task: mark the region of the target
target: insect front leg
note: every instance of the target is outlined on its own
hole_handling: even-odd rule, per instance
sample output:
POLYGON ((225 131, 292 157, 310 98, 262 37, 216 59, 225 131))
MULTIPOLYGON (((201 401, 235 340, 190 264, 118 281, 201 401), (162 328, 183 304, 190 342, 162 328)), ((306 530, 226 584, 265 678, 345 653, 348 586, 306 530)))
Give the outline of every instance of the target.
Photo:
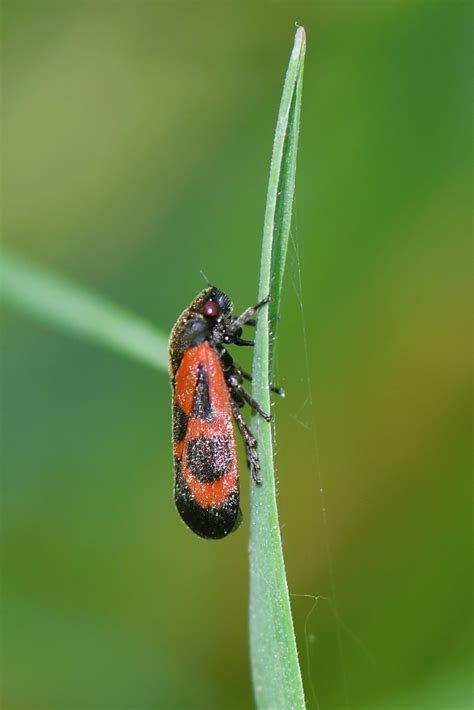
POLYGON ((252 477, 252 478, 257 485, 261 485, 263 482, 259 475, 260 465, 258 454, 256 448, 256 440, 245 421, 241 413, 237 403, 231 396, 231 407, 234 418, 244 440, 247 454, 247 457, 252 477))
POLYGON ((239 316, 232 321, 227 328, 227 332, 229 336, 236 335, 238 330, 245 324, 250 324, 255 325, 255 321, 253 318, 257 310, 271 301, 271 295, 268 295, 254 306, 248 308, 239 316))

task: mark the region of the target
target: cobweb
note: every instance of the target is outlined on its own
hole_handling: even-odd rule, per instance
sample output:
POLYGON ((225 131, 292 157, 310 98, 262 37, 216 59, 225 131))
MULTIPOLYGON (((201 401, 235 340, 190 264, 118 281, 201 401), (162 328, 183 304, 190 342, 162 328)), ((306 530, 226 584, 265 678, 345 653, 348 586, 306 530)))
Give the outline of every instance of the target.
MULTIPOLYGON (((307 330, 307 320, 305 314, 303 294, 301 261, 297 242, 292 231, 290 235, 290 239, 293 267, 291 276, 292 286, 300 312, 304 368, 301 375, 307 393, 299 408, 293 413, 293 417, 301 427, 308 431, 308 450, 310 457, 310 463, 319 496, 319 507, 322 523, 322 533, 321 548, 326 562, 330 596, 321 596, 315 589, 309 593, 291 594, 292 597, 311 599, 313 602, 306 616, 303 627, 306 672, 308 688, 312 696, 311 703, 317 710, 321 710, 321 702, 318 697, 315 680, 316 672, 316 661, 311 651, 316 637, 309 629, 309 623, 320 602, 328 603, 335 621, 335 629, 339 667, 341 679, 341 688, 345 706, 349 708, 346 667, 343 644, 342 631, 346 631, 357 642, 352 633, 343 622, 338 609, 333 556, 332 551, 328 508, 320 457, 320 452, 313 397, 313 384, 311 374, 311 356, 307 330)), ((308 706, 311 698, 307 698, 308 706)))

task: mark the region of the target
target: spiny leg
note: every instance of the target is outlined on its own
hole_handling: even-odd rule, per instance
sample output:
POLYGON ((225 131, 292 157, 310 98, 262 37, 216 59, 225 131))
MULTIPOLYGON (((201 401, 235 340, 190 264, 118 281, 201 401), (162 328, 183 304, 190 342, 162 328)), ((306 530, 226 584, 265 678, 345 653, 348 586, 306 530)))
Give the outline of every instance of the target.
POLYGON ((234 418, 237 424, 245 443, 248 461, 252 477, 252 478, 257 485, 261 485, 263 482, 257 473, 260 469, 260 464, 258 454, 256 448, 256 439, 250 431, 240 411, 237 403, 231 398, 231 407, 234 418))
POLYGON ((264 419, 269 423, 272 419, 271 414, 268 414, 262 410, 259 404, 245 389, 242 385, 236 383, 232 385, 238 393, 243 400, 247 403, 264 419))
POLYGON ((242 385, 242 374, 239 368, 234 367, 230 372, 226 373, 226 380, 232 394, 238 402, 242 400, 248 404, 263 418, 268 422, 272 421, 272 416, 263 411, 258 403, 245 389, 242 385))

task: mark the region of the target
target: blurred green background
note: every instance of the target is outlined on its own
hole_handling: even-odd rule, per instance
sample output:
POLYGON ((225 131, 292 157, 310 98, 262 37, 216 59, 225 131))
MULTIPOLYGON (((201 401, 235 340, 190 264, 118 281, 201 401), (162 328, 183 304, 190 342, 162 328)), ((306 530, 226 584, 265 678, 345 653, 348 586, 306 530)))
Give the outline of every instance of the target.
MULTIPOLYGON (((471 4, 456 1, 253 3, 104 1, 2 2, 2 199, 4 244, 97 290, 168 331, 183 308, 205 284, 201 273, 232 296, 238 310, 255 301, 266 186, 276 113, 296 20, 305 26, 308 40, 295 211, 278 349, 278 383, 286 388, 287 398, 275 404, 280 517, 291 594, 322 596, 315 608, 310 597, 291 597, 309 708, 471 708, 471 488, 470 363, 471 100, 471 4)), ((247 644, 247 527, 222 542, 205 542, 186 530, 173 507, 169 381, 164 374, 5 310, 2 314, 2 706, 5 710, 236 709, 252 707, 247 644)), ((243 512, 248 520, 248 473, 242 465, 243 512)), ((249 353, 239 353, 239 362, 249 365, 249 353)))

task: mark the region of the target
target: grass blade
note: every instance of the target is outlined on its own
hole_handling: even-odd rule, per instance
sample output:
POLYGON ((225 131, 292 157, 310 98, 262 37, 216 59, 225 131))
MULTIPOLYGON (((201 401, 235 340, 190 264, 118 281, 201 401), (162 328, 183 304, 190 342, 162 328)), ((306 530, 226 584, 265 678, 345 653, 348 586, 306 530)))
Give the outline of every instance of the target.
MULTIPOLYGON (((305 708, 305 703, 288 592, 276 503, 271 426, 258 417, 253 418, 253 430, 257 437, 263 483, 262 487, 252 486, 249 553, 250 557, 250 639, 251 665, 255 697, 258 708, 305 708)), ((259 300, 271 292, 273 298, 270 310, 262 309, 258 319, 253 366, 253 395, 266 411, 270 411, 269 378, 271 360, 270 333, 275 331, 279 309, 293 202, 306 37, 304 29, 299 26, 287 71, 276 126, 266 205, 259 287, 259 300)))
POLYGON ((167 337, 151 324, 119 307, 101 296, 41 267, 2 249, 0 256, 0 301, 67 332, 88 340, 96 342, 127 356, 161 370, 167 370, 167 337))

